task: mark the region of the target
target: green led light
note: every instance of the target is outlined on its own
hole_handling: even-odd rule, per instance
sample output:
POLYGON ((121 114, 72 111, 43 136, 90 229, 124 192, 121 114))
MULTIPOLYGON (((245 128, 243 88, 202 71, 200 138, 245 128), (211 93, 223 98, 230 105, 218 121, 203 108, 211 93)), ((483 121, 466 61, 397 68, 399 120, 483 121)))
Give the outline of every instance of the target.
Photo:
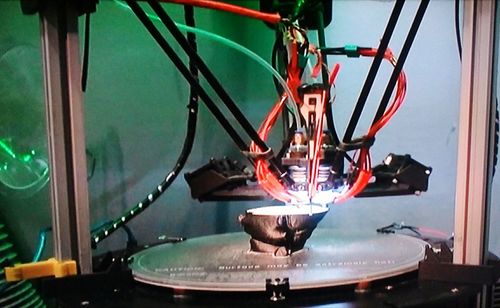
POLYGON ((27 163, 27 162, 31 161, 32 158, 30 154, 26 154, 22 156, 22 161, 27 163))
POLYGON ((16 158, 16 156, 14 152, 11 148, 11 147, 6 144, 3 140, 0 140, 0 148, 1 148, 9 155, 13 158, 16 158))

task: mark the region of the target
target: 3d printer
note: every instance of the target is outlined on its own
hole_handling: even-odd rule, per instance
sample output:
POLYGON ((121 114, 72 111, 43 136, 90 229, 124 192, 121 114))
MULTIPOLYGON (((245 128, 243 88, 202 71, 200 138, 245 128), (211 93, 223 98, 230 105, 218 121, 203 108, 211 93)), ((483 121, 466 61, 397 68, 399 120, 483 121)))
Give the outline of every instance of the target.
POLYGON ((387 48, 404 2, 397 0, 379 46, 375 48, 349 45, 342 47, 325 47, 323 29, 330 21, 331 1, 273 1, 273 5, 261 0, 261 12, 213 1, 189 0, 167 1, 186 5, 187 27, 195 26, 191 5, 223 10, 264 21, 277 30, 273 61, 274 78, 279 98, 259 128, 255 130, 196 51, 195 35, 184 36, 161 5, 155 1, 147 1, 159 19, 189 56, 190 66, 185 65, 137 2, 130 0, 127 4, 191 86, 186 144, 176 166, 154 190, 127 212, 92 233, 91 242, 96 245, 151 205, 170 185, 180 173, 190 151, 196 127, 198 97, 203 101, 253 167, 249 169, 230 159, 212 160, 201 168, 185 175, 193 197, 202 200, 227 200, 271 198, 282 201, 284 206, 250 210, 239 219, 252 238, 248 253, 248 238, 245 234, 216 236, 150 248, 131 257, 130 264, 136 280, 183 290, 248 291, 271 291, 273 300, 280 300, 285 292, 281 289, 295 290, 351 284, 385 278, 413 270, 425 254, 426 243, 419 240, 396 236, 367 237, 354 234, 332 234, 325 231, 311 232, 330 204, 342 202, 352 197, 416 194, 427 190, 429 176, 432 169, 412 159, 410 155, 389 154, 381 165, 372 167, 369 150, 379 130, 386 125, 402 104, 406 91, 406 77, 402 68, 425 12, 429 1, 421 2, 398 58, 387 48), (343 138, 339 137, 332 110, 335 97, 333 90, 340 66, 329 67, 327 59, 331 55, 374 58, 343 138), (371 126, 365 135, 353 139, 353 134, 378 69, 384 59, 393 65, 394 69, 371 126), (248 145, 227 120, 198 80, 203 76, 251 139, 248 145), (266 143, 266 139, 281 115, 284 128, 282 148, 276 154, 266 143), (364 249, 381 246, 399 247, 392 257, 378 256, 377 251, 364 249), (319 47, 310 43, 306 29, 318 29, 319 47), (347 256, 341 253, 346 243, 357 243, 360 250, 349 249, 347 256), (203 256, 214 256, 201 264, 199 258, 188 259, 195 251, 203 256), (353 261, 352 253, 363 258, 353 261), (308 248, 303 247, 312 233, 308 248), (340 268, 345 263, 346 273, 340 268), (347 239, 339 244, 338 238, 347 239), (368 262, 363 256, 371 256, 368 262))

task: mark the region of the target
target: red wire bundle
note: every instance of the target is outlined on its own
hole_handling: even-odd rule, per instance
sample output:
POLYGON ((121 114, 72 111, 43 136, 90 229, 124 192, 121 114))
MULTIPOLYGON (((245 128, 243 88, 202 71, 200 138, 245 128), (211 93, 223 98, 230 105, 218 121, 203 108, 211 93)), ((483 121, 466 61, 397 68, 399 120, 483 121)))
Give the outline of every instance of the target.
POLYGON ((297 57, 298 49, 298 43, 293 43, 290 47, 290 52, 291 56, 290 61, 287 68, 287 83, 291 91, 295 101, 301 104, 301 99, 298 93, 298 89, 302 82, 300 76, 300 68, 298 62, 298 55, 297 57))
MULTIPOLYGON (((357 163, 358 173, 355 181, 347 191, 335 199, 334 202, 337 203, 344 201, 355 196, 363 190, 369 182, 371 175, 371 160, 369 150, 368 148, 361 148, 359 155, 359 159, 357 163)), ((397 89, 395 97, 392 103, 386 110, 381 118, 371 126, 366 136, 367 140, 373 138, 380 129, 385 126, 403 103, 406 93, 406 76, 403 70, 398 76, 397 85, 397 89)), ((392 65, 396 66, 396 60, 391 50, 387 49, 384 55, 385 59, 391 62, 392 65)), ((371 49, 369 50, 361 50, 360 55, 374 57, 377 52, 377 49, 371 49)))
MULTIPOLYGON (((286 188, 270 170, 268 163, 263 160, 256 161, 256 175, 260 186, 275 199, 285 202, 289 202, 295 199, 301 199, 296 195, 292 195, 286 188)), ((314 138, 313 149, 313 157, 311 161, 310 169, 312 172, 311 182, 309 186, 309 196, 315 195, 317 183, 317 176, 319 165, 320 154, 323 132, 322 130, 324 114, 328 97, 326 90, 322 94, 322 99, 320 107, 323 111, 318 120, 317 127, 314 138)), ((282 110, 288 96, 285 93, 276 104, 261 125, 258 132, 260 137, 265 141, 268 137, 269 133, 282 110)), ((297 47, 296 43, 291 45, 292 55, 288 68, 288 78, 287 83, 291 88, 293 95, 296 95, 296 99, 300 99, 296 90, 300 84, 300 70, 298 66, 298 60, 296 55, 297 47)), ((333 84, 340 68, 339 64, 336 64, 329 77, 330 84, 333 84)), ((253 141, 249 149, 253 152, 260 153, 263 152, 253 141)), ((322 66, 321 58, 318 58, 319 65, 322 66)), ((306 200, 298 200, 301 201, 308 201, 306 200)))
MULTIPOLYGON (((256 175, 260 186, 275 199, 285 202, 290 202, 294 198, 288 192, 281 182, 278 179, 269 169, 267 161, 260 159, 256 161, 256 175)), ((260 127, 258 133, 261 139, 265 141, 266 140, 280 113, 288 97, 285 93, 277 102, 260 127)), ((252 141, 250 148, 251 151, 257 153, 262 153, 262 150, 252 141)))
MULTIPOLYGON (((323 131, 322 132, 324 114, 328 97, 328 93, 323 91, 320 105, 321 115, 317 115, 316 131, 314 133, 312 148, 309 167, 309 177, 308 196, 310 200, 315 196, 317 189, 317 178, 319 170, 319 165, 323 131)), ((260 186, 275 199, 285 202, 290 202, 294 200, 306 201, 288 191, 286 187, 282 184, 275 174, 270 171, 267 161, 259 158, 256 163, 256 175, 260 186)), ((336 203, 344 201, 359 194, 367 185, 371 177, 371 161, 369 148, 362 148, 359 152, 358 158, 353 168, 352 172, 356 177, 349 189, 333 200, 336 203)), ((393 101, 385 111, 381 118, 371 126, 366 135, 367 139, 373 138, 378 131, 386 125, 402 104, 406 94, 406 77, 403 70, 398 77, 396 94, 393 101)), ((291 58, 288 67, 288 76, 287 83, 291 90, 297 102, 301 101, 299 96, 297 90, 301 83, 300 70, 298 63, 297 51, 298 49, 297 43, 291 44, 291 58)), ((269 134, 281 112, 288 97, 285 93, 277 102, 260 127, 258 133, 262 140, 267 140, 269 134)), ((334 83, 340 67, 337 63, 329 76, 329 82, 330 86, 334 83)), ((388 49, 383 57, 394 65, 396 64, 396 60, 391 51, 388 49)), ((361 50, 360 54, 364 56, 375 56, 377 49, 371 49, 369 50, 361 50)), ((249 149, 256 153, 262 153, 262 151, 253 141, 249 149)), ((318 62, 315 68, 322 65, 321 57, 318 57, 318 62)))
POLYGON ((224 11, 244 16, 251 18, 257 19, 273 24, 277 24, 282 20, 281 16, 277 13, 274 14, 262 12, 239 6, 217 1, 207 0, 158 0, 161 2, 173 3, 193 6, 224 11))
MULTIPOLYGON (((372 138, 380 129, 386 125, 402 104, 404 100, 406 93, 406 76, 403 70, 398 76, 397 85, 397 89, 395 97, 392 103, 386 110, 382 117, 375 123, 372 126, 369 130, 367 137, 372 138)), ((389 61, 395 66, 397 62, 391 50, 387 48, 384 58, 389 61)), ((375 49, 368 50, 362 51, 359 53, 364 56, 375 56, 377 50, 375 49)))
MULTIPOLYGON (((322 111, 322 115, 319 115, 318 121, 316 126, 316 130, 314 138, 314 143, 312 163, 310 166, 310 181, 308 191, 310 200, 312 199, 316 193, 317 189, 317 180, 319 169, 319 165, 320 159, 319 155, 321 151, 322 140, 323 134, 323 123, 324 117, 326 110, 326 105, 328 97, 328 93, 324 90, 322 94, 322 99, 320 107, 322 111)), ((334 67, 329 77, 329 83, 330 87, 334 84, 335 80, 341 66, 337 63, 334 67)))
POLYGON ((322 112, 320 115, 317 115, 317 120, 315 124, 316 130, 314 133, 312 153, 314 154, 310 158, 309 173, 309 177, 310 181, 308 189, 308 195, 311 200, 314 196, 317 189, 317 179, 319 164, 319 155, 321 151, 321 147, 323 131, 323 120, 324 116, 327 97, 326 91, 322 91, 322 99, 320 103, 319 107, 322 112))
MULTIPOLYGON (((270 195, 275 199, 285 202, 290 202, 298 197, 290 194, 286 188, 270 170, 267 162, 261 159, 256 161, 256 175, 260 186, 270 195)), ((290 88, 296 102, 301 102, 300 97, 297 90, 301 83, 300 75, 300 71, 297 54, 298 47, 296 42, 291 44, 291 58, 287 70, 287 84, 290 88)), ((260 126, 258 133, 262 140, 266 141, 270 131, 274 125, 288 97, 286 94, 283 94, 260 126)), ((253 141, 250 146, 250 151, 257 153, 262 153, 261 150, 253 141)))

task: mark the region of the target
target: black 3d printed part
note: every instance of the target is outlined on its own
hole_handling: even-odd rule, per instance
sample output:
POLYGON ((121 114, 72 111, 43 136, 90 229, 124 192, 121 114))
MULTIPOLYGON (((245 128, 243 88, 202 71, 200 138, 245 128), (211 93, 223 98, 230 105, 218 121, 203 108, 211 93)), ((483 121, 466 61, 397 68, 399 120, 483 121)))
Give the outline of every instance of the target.
POLYGON ((328 211, 327 207, 305 205, 300 207, 290 205, 285 206, 273 206, 257 208, 248 210, 245 215, 239 215, 239 220, 245 231, 251 236, 250 243, 250 249, 254 252, 271 253, 276 256, 287 256, 294 252, 302 249, 319 222, 325 215, 328 211))

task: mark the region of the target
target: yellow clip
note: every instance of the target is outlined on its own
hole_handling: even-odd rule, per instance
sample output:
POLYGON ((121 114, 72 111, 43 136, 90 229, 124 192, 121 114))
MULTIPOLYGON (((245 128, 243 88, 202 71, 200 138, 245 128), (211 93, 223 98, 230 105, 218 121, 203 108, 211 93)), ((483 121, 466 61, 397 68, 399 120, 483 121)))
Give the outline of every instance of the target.
POLYGON ((45 261, 22 264, 18 264, 13 267, 5 267, 5 273, 6 281, 16 281, 35 278, 53 276, 57 278, 72 275, 76 275, 77 271, 76 262, 72 260, 66 261, 59 261, 54 258, 51 258, 45 261))

